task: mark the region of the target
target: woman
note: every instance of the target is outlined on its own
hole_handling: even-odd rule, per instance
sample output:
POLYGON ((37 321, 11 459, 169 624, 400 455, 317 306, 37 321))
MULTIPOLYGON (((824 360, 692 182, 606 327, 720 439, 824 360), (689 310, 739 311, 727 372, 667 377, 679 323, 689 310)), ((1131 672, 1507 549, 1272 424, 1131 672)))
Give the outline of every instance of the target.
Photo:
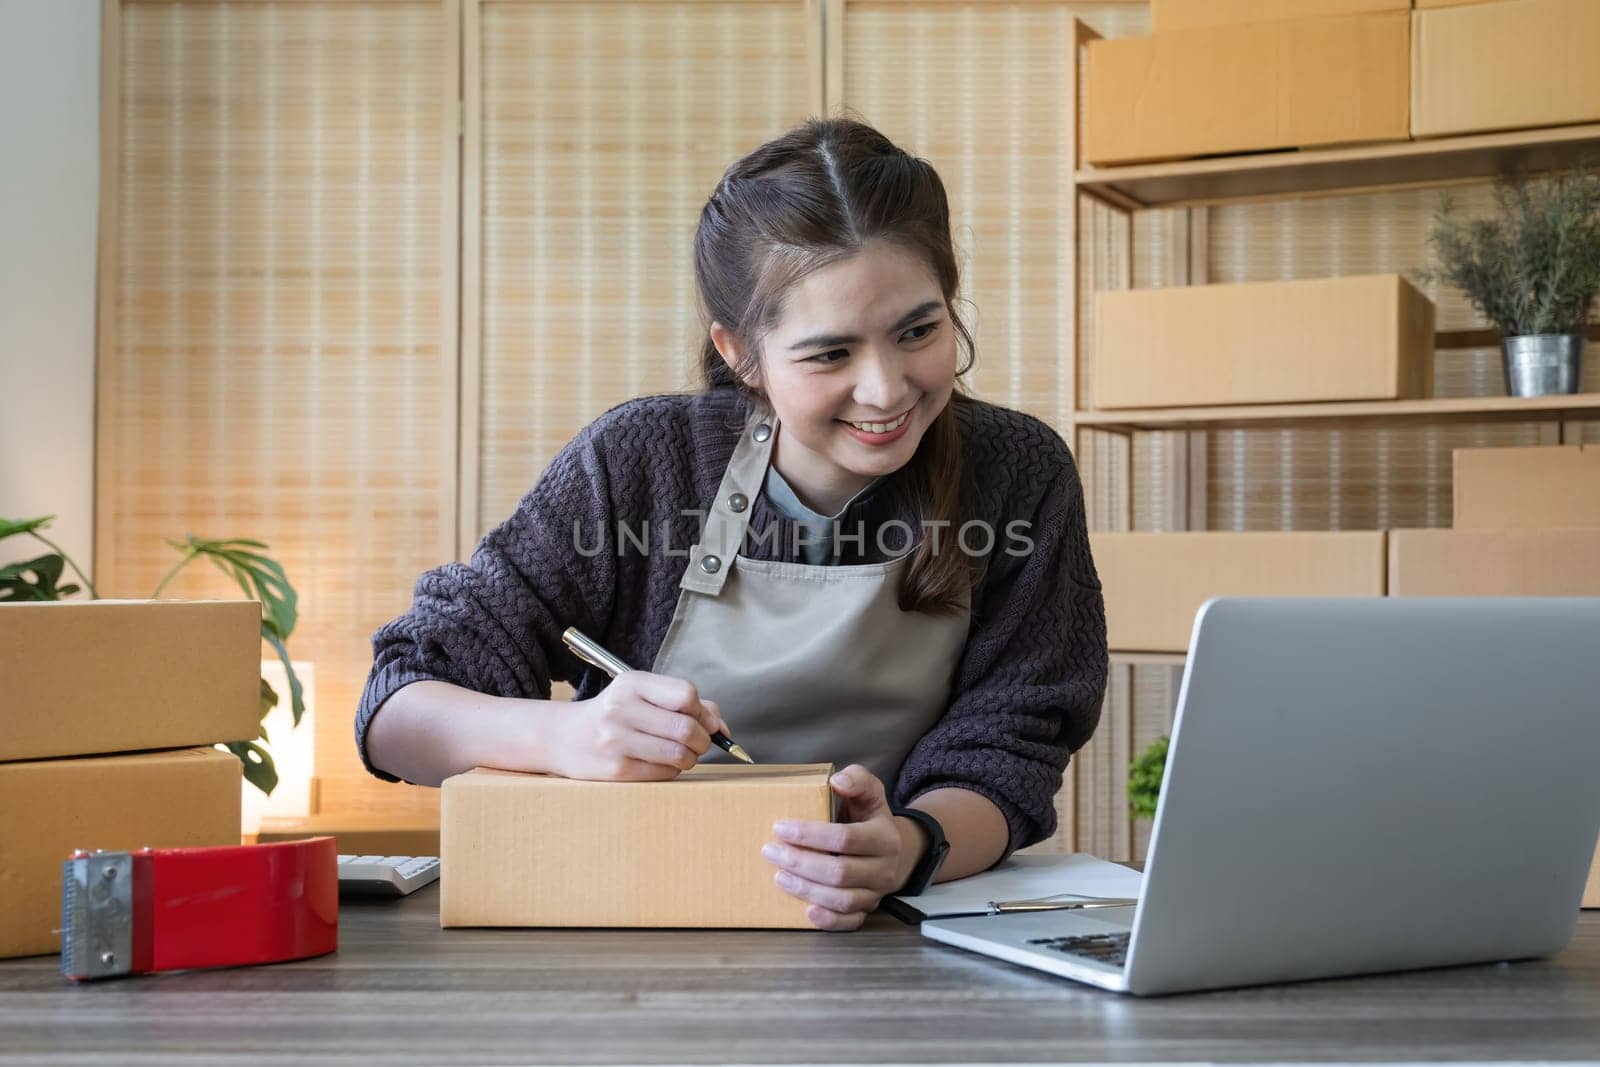
POLYGON ((482 539, 469 564, 447 563, 418 579, 413 607, 374 635, 375 662, 355 720, 365 766, 380 778, 430 784, 478 765, 596 780, 667 780, 699 761, 727 760, 708 734, 721 728, 762 763, 848 763, 829 782, 841 799, 840 823, 779 824, 763 852, 818 928, 855 929, 883 896, 978 872, 1052 833, 1063 767, 1096 727, 1108 672, 1103 604, 1087 541, 1080 481, 1066 443, 1039 419, 967 397, 957 385, 971 363, 971 338, 952 306, 959 288, 944 187, 934 170, 859 121, 811 120, 733 164, 702 211, 694 242, 696 277, 708 334, 701 354, 702 392, 639 397, 606 411, 560 451, 512 516, 482 539), (571 655, 560 638, 575 625, 638 669, 611 680, 571 655), (575 683, 573 703, 549 701, 551 678, 575 683), (969 358, 957 369, 958 336, 969 358))

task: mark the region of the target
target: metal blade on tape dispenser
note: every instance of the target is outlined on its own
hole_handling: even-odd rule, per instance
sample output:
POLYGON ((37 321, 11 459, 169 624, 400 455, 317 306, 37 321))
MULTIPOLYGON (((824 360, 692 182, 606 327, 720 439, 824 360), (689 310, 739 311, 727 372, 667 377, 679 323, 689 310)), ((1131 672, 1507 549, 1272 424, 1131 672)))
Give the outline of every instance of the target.
POLYGON ((130 853, 79 850, 63 864, 63 913, 61 973, 69 979, 101 978, 129 974, 132 966, 132 910, 133 865, 130 853))

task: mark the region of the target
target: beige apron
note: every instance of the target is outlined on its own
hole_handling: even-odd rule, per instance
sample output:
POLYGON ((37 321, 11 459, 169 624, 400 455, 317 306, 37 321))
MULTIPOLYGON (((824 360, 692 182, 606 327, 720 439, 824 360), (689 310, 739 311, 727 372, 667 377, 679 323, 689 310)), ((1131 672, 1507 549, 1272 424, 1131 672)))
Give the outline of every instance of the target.
MULTIPOLYGON (((891 796, 901 764, 916 742, 943 716, 970 621, 970 593, 959 615, 938 617, 899 609, 897 591, 913 550, 881 564, 821 565, 754 560, 740 554, 753 502, 762 488, 779 425, 775 414, 755 408, 750 413, 706 519, 701 540, 691 548, 675 612, 650 671, 692 681, 702 696, 719 704, 731 736, 759 763, 860 763, 875 772, 891 796)), ((729 762, 733 758, 713 745, 700 762, 729 762)))

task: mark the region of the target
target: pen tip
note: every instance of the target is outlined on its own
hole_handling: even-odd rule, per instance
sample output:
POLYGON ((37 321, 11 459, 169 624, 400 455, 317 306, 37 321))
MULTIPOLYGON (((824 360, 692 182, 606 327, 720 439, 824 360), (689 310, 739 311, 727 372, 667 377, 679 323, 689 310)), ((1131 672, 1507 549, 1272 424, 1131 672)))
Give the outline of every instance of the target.
POLYGON ((755 762, 742 747, 736 743, 732 743, 728 750, 730 754, 743 761, 748 764, 754 764, 755 762))

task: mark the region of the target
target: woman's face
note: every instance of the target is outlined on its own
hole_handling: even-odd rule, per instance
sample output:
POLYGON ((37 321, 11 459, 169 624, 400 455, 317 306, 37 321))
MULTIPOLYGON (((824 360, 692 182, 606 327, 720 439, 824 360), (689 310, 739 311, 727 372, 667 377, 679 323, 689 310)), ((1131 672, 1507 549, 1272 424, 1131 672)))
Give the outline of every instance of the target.
MULTIPOLYGON (((808 507, 829 515, 876 477, 897 471, 912 458, 925 432, 949 401, 954 388, 958 347, 947 307, 932 272, 914 253, 882 242, 806 275, 785 293, 783 318, 765 338, 758 375, 749 383, 763 391, 781 424, 772 461, 808 507)), ((710 332, 723 358, 735 366, 738 344, 718 322, 710 332)))

